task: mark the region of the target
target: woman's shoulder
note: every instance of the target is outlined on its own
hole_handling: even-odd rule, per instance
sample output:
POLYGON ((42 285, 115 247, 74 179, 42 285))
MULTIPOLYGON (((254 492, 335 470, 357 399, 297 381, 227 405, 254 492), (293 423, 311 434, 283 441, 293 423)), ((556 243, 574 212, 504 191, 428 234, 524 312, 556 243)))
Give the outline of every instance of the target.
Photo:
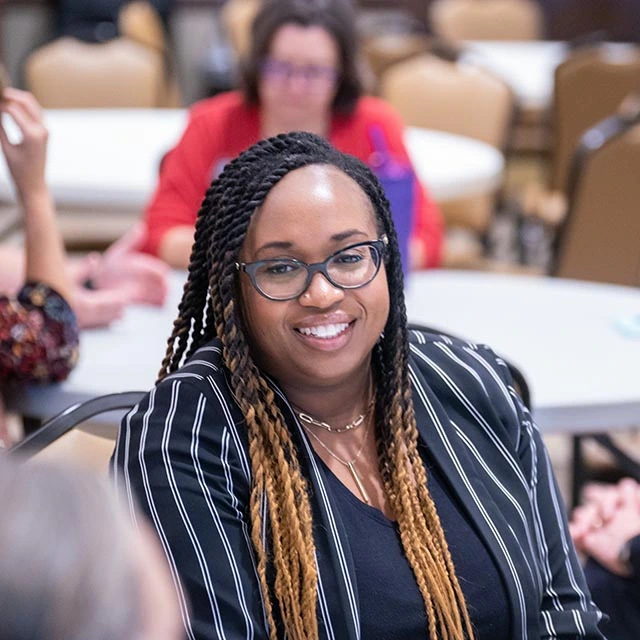
POLYGON ((470 406, 494 425, 502 424, 506 430, 505 437, 518 441, 522 406, 517 398, 522 397, 521 392, 515 385, 509 364, 488 345, 477 343, 424 327, 412 327, 409 332, 410 348, 410 364, 444 406, 470 406))
MULTIPOLYGON (((213 446, 220 443, 226 429, 236 433, 238 425, 244 420, 229 384, 228 372, 223 362, 221 341, 214 339, 201 347, 180 367, 160 380, 142 400, 132 413, 131 421, 135 428, 147 422, 152 423, 156 428, 156 437, 165 430, 168 423, 178 442, 191 441, 196 432, 200 434, 202 423, 207 424, 207 429, 199 436, 213 446)), ((154 444, 160 446, 160 441, 154 444)))
POLYGON ((225 119, 229 117, 240 118, 249 113, 250 109, 245 102, 242 93, 238 91, 227 91, 210 98, 207 98, 195 103, 189 110, 190 122, 197 122, 204 119, 208 121, 214 119, 225 119))
POLYGON ((222 355, 222 344, 218 337, 202 346, 188 358, 188 360, 175 371, 165 377, 159 384, 167 385, 175 381, 183 381, 208 395, 212 390, 212 384, 226 386, 226 370, 224 366, 222 355))
POLYGON ((458 347, 465 346, 473 346, 477 348, 478 344, 468 340, 461 336, 457 336, 447 332, 439 328, 408 322, 408 328, 409 342, 413 345, 424 345, 427 349, 433 347, 438 344, 444 343, 454 345, 458 347))
POLYGON ((411 354, 411 361, 424 369, 426 364, 437 363, 438 368, 446 370, 461 368, 479 370, 494 369, 502 380, 509 379, 507 363, 495 353, 489 345, 475 342, 468 340, 463 337, 453 335, 436 328, 409 324, 409 339, 411 354))

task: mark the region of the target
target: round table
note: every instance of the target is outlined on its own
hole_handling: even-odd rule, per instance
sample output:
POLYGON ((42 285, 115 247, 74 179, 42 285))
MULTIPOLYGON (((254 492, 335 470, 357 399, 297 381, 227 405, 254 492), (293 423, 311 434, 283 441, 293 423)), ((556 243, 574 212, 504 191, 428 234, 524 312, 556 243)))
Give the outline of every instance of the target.
MULTIPOLYGON (((45 122, 49 130, 49 140, 46 178, 58 207, 140 211, 148 200, 157 181, 159 164, 162 157, 176 142, 185 126, 187 113, 183 110, 145 109, 80 109, 76 110, 45 110, 45 122)), ((0 154, 0 200, 14 200, 13 190, 3 157, 0 154)))
POLYGON ((498 189, 502 183, 504 167, 504 156, 499 150, 484 142, 442 131, 412 127, 408 127, 405 134, 407 148, 419 178, 427 187, 431 196, 438 202, 442 202, 453 199, 490 193, 498 189))
MULTIPOLYGON (((187 110, 141 109, 87 109, 83 110, 49 110, 45 112, 45 120, 50 132, 47 168, 47 180, 58 207, 73 210, 115 210, 139 213, 151 196, 157 182, 159 163, 165 153, 178 141, 187 121, 187 110)), ((409 128, 406 133, 407 146, 417 172, 437 201, 495 189, 501 182, 505 159, 499 151, 481 142, 437 131, 409 128)), ((4 160, 0 153, 0 202, 16 200, 4 160)))
MULTIPOLYGON (((578 433, 626 427, 640 423, 640 386, 637 373, 640 360, 640 333, 634 339, 618 328, 620 321, 640 315, 640 289, 557 279, 458 271, 434 270, 411 274, 408 282, 406 298, 409 319, 474 341, 487 343, 522 370, 531 388, 534 417, 544 432, 578 433)), ((49 416, 73 404, 102 394, 152 388, 163 357, 185 278, 185 272, 176 271, 171 274, 169 299, 163 309, 133 306, 111 328, 83 331, 80 362, 65 383, 40 387, 30 387, 10 397, 14 408, 37 417, 49 416)))
POLYGON ((565 58, 568 52, 566 43, 554 41, 466 41, 460 61, 484 67, 504 80, 512 89, 520 106, 525 109, 539 111, 547 109, 552 102, 555 69, 565 58))
POLYGON ((552 278, 456 271, 435 270, 411 274, 407 289, 407 306, 409 319, 473 341, 486 343, 521 369, 528 380, 532 393, 534 417, 544 431, 584 432, 640 425, 640 384, 638 380, 640 357, 640 289, 552 278), (636 318, 638 330, 636 337, 624 324, 631 324, 636 318))

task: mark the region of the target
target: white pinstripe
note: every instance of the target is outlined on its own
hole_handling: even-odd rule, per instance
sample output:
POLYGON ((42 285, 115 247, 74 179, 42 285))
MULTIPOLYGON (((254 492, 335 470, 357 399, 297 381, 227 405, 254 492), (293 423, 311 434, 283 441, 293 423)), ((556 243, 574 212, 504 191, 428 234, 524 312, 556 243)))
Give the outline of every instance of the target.
POLYGON ((149 419, 154 409, 154 404, 157 387, 150 392, 148 410, 143 414, 140 442, 138 453, 138 462, 142 477, 143 487, 149 508, 150 514, 169 564, 173 581, 178 597, 181 616, 189 640, 195 640, 189 616, 189 610, 186 597, 183 590, 176 563, 154 502, 144 458, 144 446, 149 425, 149 419))
POLYGON ((509 567, 518 596, 520 627, 520 633, 523 640, 527 639, 526 620, 526 605, 522 585, 506 544, 476 493, 458 458, 452 445, 430 402, 426 393, 412 367, 410 366, 410 376, 418 397, 422 402, 436 428, 437 432, 449 455, 458 473, 459 477, 479 510, 492 533, 509 567))

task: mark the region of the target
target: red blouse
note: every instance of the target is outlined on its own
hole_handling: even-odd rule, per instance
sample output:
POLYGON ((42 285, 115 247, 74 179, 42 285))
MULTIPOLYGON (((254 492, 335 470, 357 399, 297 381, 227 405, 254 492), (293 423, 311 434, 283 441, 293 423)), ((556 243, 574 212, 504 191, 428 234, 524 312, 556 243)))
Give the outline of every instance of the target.
MULTIPOLYGON (((184 225, 193 225, 205 193, 212 179, 220 173, 224 164, 260 139, 259 109, 245 105, 241 92, 228 92, 197 103, 190 111, 188 124, 178 144, 165 157, 155 193, 145 213, 148 238, 143 250, 156 255, 163 235, 171 228, 184 225)), ((328 138, 333 145, 341 151, 355 156, 368 164, 375 150, 370 135, 371 127, 382 129, 388 149, 398 160, 408 163, 409 159, 403 140, 403 124, 398 114, 384 101, 368 96, 359 99, 352 114, 334 116, 328 138)), ((438 266, 441 262, 443 226, 439 210, 425 188, 416 179, 414 190, 414 204, 412 237, 422 245, 428 261, 422 267, 438 266)))

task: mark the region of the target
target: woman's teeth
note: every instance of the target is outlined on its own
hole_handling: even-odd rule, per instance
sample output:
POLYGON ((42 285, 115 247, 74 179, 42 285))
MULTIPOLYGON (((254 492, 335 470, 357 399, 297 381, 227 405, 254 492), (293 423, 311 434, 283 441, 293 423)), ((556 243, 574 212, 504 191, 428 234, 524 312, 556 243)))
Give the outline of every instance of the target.
POLYGON ((327 339, 334 338, 347 329, 349 325, 348 323, 337 323, 339 324, 319 325, 321 326, 299 328, 298 331, 304 335, 327 339))

